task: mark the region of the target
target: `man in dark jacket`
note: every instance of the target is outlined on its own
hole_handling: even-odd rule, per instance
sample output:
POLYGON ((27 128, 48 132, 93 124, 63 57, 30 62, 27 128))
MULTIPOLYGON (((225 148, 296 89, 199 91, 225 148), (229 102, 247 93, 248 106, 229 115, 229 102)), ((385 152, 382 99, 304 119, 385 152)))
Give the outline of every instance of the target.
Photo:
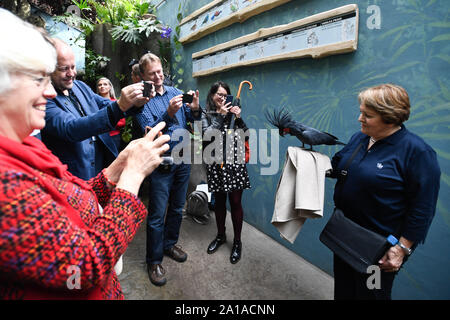
POLYGON ((75 175, 86 180, 95 176, 113 160, 119 155, 117 148, 109 133, 113 129, 118 120, 124 117, 126 112, 134 105, 142 105, 150 99, 142 97, 143 84, 139 83, 131 85, 122 89, 120 100, 113 102, 94 93, 91 88, 81 81, 75 80, 77 74, 74 53, 69 45, 58 39, 53 39, 57 52, 57 66, 51 77, 52 83, 58 95, 53 99, 48 100, 46 108, 46 126, 41 132, 42 140, 47 146, 64 164, 68 165, 68 170, 75 175))

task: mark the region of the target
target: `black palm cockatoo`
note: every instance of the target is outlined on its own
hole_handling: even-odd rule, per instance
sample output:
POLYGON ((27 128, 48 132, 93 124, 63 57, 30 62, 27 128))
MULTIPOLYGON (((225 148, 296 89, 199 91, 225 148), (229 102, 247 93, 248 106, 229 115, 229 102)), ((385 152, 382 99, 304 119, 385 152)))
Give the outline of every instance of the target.
POLYGON ((289 134, 298 138, 302 143, 302 148, 306 144, 310 145, 310 151, 313 145, 337 145, 335 144, 346 145, 338 140, 338 138, 326 132, 323 132, 311 127, 302 124, 292 119, 292 117, 288 111, 282 109, 278 111, 274 110, 272 115, 267 110, 265 115, 268 121, 273 125, 279 129, 280 136, 284 137, 285 134, 289 134))

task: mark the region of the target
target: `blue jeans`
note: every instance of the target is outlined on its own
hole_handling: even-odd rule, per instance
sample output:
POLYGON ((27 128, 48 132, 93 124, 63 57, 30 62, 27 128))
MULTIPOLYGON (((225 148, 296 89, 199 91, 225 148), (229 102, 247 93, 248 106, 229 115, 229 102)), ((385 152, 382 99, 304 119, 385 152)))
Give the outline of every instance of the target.
POLYGON ((182 210, 184 206, 191 168, 189 164, 175 164, 171 166, 170 172, 165 173, 156 169, 150 176, 150 190, 147 223, 147 237, 146 260, 147 264, 158 264, 162 263, 164 251, 171 248, 177 243, 182 219, 182 210), (167 216, 165 214, 167 207, 167 216))

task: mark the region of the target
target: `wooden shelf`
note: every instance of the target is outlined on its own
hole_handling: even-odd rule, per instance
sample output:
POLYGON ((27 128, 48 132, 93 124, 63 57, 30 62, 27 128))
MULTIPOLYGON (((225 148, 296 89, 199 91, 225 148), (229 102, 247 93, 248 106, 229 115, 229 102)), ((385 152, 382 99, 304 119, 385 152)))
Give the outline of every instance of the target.
POLYGON ((193 54, 193 77, 203 76, 243 66, 248 66, 277 61, 305 57, 319 58, 331 55, 351 52, 357 50, 358 34, 358 8, 356 4, 351 4, 298 20, 288 24, 261 29, 254 33, 212 47, 193 54), (264 52, 264 48, 269 48, 272 53, 264 52), (258 50, 262 51, 255 54, 252 50, 258 50), (242 57, 248 54, 247 58, 242 57))

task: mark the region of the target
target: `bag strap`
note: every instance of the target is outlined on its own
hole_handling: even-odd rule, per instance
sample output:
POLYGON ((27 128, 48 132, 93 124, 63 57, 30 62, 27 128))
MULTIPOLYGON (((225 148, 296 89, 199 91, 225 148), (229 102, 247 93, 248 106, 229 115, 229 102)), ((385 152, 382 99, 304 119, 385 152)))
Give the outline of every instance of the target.
MULTIPOLYGON (((355 149, 345 164, 343 169, 341 170, 337 176, 338 182, 340 182, 344 185, 348 172, 347 168, 348 169, 351 163, 357 154, 361 147, 362 147, 363 143, 361 142, 355 149)), ((338 200, 340 198, 340 194, 342 191, 342 185, 338 196, 338 200)))
POLYGON ((353 152, 352 154, 345 164, 343 169, 340 171, 340 175, 339 175, 342 179, 342 177, 346 177, 348 173, 347 169, 348 169, 351 163, 357 154, 361 147, 362 147, 363 143, 361 142, 353 152))

